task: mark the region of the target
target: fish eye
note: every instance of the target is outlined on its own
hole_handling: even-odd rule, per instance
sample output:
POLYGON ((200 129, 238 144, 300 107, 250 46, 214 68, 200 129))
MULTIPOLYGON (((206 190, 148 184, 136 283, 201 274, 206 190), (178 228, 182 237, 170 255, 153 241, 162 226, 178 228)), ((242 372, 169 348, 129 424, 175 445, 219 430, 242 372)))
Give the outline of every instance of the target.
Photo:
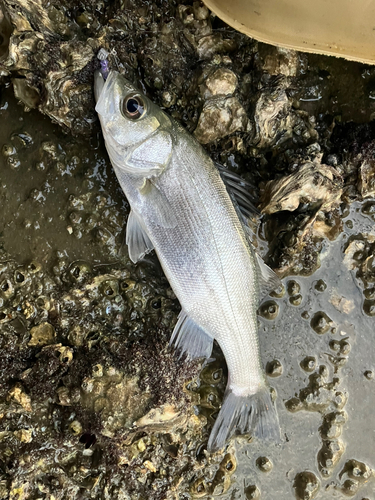
POLYGON ((136 120, 140 118, 144 115, 146 108, 145 104, 141 96, 137 95, 128 95, 124 100, 122 104, 122 111, 125 117, 129 118, 133 120, 136 120))

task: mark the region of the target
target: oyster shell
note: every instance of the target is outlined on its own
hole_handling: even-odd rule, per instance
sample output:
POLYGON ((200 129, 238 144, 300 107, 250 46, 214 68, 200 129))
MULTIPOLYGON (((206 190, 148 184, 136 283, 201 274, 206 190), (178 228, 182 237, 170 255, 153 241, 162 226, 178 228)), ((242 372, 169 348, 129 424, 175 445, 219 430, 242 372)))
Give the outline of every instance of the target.
POLYGON ((16 96, 28 108, 36 108, 49 116, 60 125, 80 134, 90 132, 92 124, 95 120, 91 83, 91 77, 86 79, 82 72, 89 64, 96 64, 95 55, 99 42, 89 38, 84 42, 77 40, 75 35, 79 28, 75 22, 71 21, 67 12, 63 8, 59 9, 51 5, 47 9, 41 0, 22 0, 16 4, 5 2, 0 13, 0 74, 16 76, 13 81, 16 96))
POLYGON ((312 161, 307 161, 294 173, 278 180, 270 181, 266 184, 265 190, 263 194, 263 200, 262 209, 263 213, 270 214, 283 210, 294 211, 302 204, 316 204, 321 210, 326 211, 330 210, 338 205, 342 192, 342 179, 335 169, 321 163, 319 157, 312 161))

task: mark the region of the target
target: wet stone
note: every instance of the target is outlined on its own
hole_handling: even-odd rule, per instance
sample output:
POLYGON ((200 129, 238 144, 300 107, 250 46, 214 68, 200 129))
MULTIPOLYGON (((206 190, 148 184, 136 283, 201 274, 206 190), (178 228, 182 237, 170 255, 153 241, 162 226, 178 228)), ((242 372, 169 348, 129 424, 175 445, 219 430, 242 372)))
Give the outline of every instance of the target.
POLYGON ((295 295, 289 298, 289 303, 294 306, 299 306, 302 302, 303 297, 299 294, 297 295, 295 295))
POLYGON ((270 459, 266 457, 260 457, 256 460, 256 464, 260 471, 267 473, 271 471, 273 467, 273 465, 270 459))
POLYGON ((294 480, 293 486, 295 490, 295 493, 297 500, 311 500, 315 498, 319 490, 320 486, 320 481, 313 472, 308 471, 304 471, 297 474, 294 480))
POLYGON ((260 491, 256 485, 250 485, 245 488, 245 492, 246 500, 256 500, 260 499, 261 495, 260 491))
POLYGON ((315 313, 311 320, 311 327, 312 327, 314 331, 320 335, 328 332, 332 326, 333 325, 332 321, 328 316, 327 314, 321 311, 315 313))
POLYGON ((327 284, 321 279, 317 281, 314 286, 317 291, 320 292, 324 292, 326 290, 327 286, 327 284))
POLYGON ((259 309, 259 314, 266 319, 271 320, 272 320, 276 319, 279 313, 279 309, 280 309, 279 305, 274 301, 267 301, 261 305, 259 309))
POLYGON ((307 372, 313 372, 315 369, 317 365, 317 361, 316 358, 309 356, 305 358, 300 362, 300 364, 301 368, 307 372))
POLYGON ((298 282, 294 280, 290 280, 287 284, 287 289, 289 296, 293 297, 294 296, 298 295, 300 292, 300 286, 298 282))
POLYGON ((283 367, 280 361, 276 360, 267 363, 266 368, 266 372, 268 376, 273 377, 278 377, 282 375, 283 371, 283 367))
POLYGON ((48 323, 41 323, 40 325, 33 327, 30 331, 31 338, 28 344, 30 346, 38 346, 38 345, 42 346, 50 344, 54 341, 55 335, 55 331, 52 325, 48 323))

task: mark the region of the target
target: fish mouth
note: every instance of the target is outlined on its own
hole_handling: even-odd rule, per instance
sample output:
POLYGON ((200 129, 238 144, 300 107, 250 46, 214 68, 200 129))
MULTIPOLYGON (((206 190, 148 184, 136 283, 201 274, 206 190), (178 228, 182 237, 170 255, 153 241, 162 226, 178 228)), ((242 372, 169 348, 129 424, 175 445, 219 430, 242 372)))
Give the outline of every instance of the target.
POLYGON ((94 76, 94 91, 95 101, 98 102, 101 93, 105 84, 105 81, 103 76, 100 70, 96 70, 94 76))

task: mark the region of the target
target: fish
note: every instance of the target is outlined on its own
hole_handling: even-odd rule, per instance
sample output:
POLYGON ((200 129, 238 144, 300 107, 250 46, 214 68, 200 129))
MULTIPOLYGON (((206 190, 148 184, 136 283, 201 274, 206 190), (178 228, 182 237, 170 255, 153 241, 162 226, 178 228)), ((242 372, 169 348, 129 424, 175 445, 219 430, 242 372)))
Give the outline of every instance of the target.
POLYGON ((101 71, 97 70, 94 76, 95 109, 99 117, 107 151, 118 180, 131 208, 126 227, 126 242, 130 259, 136 263, 154 249, 164 272, 182 307, 170 341, 180 354, 192 358, 210 358, 215 339, 224 354, 228 369, 228 380, 223 402, 212 429, 207 446, 208 452, 212 453, 222 449, 233 434, 249 434, 264 439, 279 441, 280 431, 277 411, 272 400, 260 357, 258 335, 257 311, 261 296, 278 286, 279 280, 276 275, 257 255, 252 247, 242 218, 241 205, 249 212, 254 208, 250 202, 244 203, 246 190, 240 182, 236 185, 236 175, 228 172, 221 175, 217 166, 194 137, 117 71, 111 70, 105 80, 101 71))

